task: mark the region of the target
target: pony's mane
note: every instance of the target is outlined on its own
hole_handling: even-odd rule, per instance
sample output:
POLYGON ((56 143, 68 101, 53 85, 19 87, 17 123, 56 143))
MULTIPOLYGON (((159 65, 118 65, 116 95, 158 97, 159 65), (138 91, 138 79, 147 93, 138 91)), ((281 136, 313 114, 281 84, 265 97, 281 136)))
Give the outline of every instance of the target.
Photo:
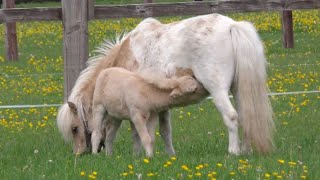
POLYGON ((66 141, 71 141, 72 137, 71 126, 71 124, 73 120, 74 116, 70 110, 70 109, 67 103, 64 103, 60 108, 58 112, 57 119, 57 125, 60 132, 65 140, 66 141))
MULTIPOLYGON (((124 33, 120 33, 122 34, 118 34, 112 39, 108 39, 103 42, 94 52, 98 53, 87 61, 87 68, 84 69, 80 74, 74 86, 68 99, 70 101, 76 101, 77 97, 81 94, 82 89, 87 85, 87 83, 92 81, 92 77, 96 75, 96 69, 99 65, 99 61, 100 62, 106 59, 106 58, 110 53, 114 47, 122 43, 123 40, 126 39, 128 34, 124 33)), ((113 63, 111 62, 104 62, 107 63, 113 63)))
MULTIPOLYGON (((82 71, 77 79, 69 97, 67 100, 73 102, 76 106, 78 111, 78 115, 81 120, 87 121, 87 117, 88 111, 91 105, 93 90, 95 88, 89 87, 95 80, 99 73, 99 68, 101 68, 100 64, 103 63, 104 67, 112 66, 114 60, 107 58, 112 52, 114 48, 119 45, 128 37, 127 33, 116 34, 116 37, 110 40, 105 40, 103 44, 98 47, 96 51, 97 55, 89 59, 87 63, 87 68, 82 71)), ((58 128, 61 133, 66 141, 70 141, 72 139, 71 124, 74 118, 74 116, 71 111, 71 110, 66 102, 59 110, 57 118, 57 122, 58 128)))

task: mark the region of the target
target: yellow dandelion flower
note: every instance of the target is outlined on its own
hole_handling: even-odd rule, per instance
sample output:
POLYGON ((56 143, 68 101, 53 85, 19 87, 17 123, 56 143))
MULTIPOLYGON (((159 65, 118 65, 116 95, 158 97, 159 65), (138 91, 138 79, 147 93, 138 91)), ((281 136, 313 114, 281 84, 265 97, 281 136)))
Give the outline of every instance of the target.
POLYGON ((175 161, 177 158, 175 157, 171 157, 171 160, 175 161))
POLYGON ((149 160, 145 158, 144 160, 143 158, 143 162, 147 164, 150 162, 149 160))
POLYGON ((302 179, 306 179, 307 177, 303 175, 299 177, 302 179))
POLYGON ((278 174, 277 179, 282 179, 282 177, 283 176, 279 175, 278 174))
POLYGON ((85 172, 83 171, 81 171, 80 174, 81 176, 85 176, 85 172))
POLYGON ((90 178, 88 179, 96 179, 96 176, 92 175, 87 176, 90 178))
POLYGON ((150 177, 155 176, 155 174, 153 173, 148 173, 147 176, 150 177))
POLYGON ((128 174, 129 173, 125 172, 120 175, 124 176, 128 176, 128 174))
POLYGON ((199 176, 203 175, 199 172, 195 173, 195 176, 199 176))
POLYGON ((190 170, 189 169, 186 165, 182 165, 181 168, 186 171, 190 170))
POLYGON ((232 177, 233 176, 235 175, 235 172, 233 171, 229 173, 232 177))
POLYGON ((296 164, 296 162, 289 162, 287 163, 291 166, 295 166, 296 164))
POLYGON ((189 174, 188 177, 189 178, 191 179, 193 176, 194 175, 189 174))
POLYGON ((222 167, 222 164, 221 163, 217 163, 217 167, 222 167))
POLYGON ((283 164, 286 162, 282 159, 280 159, 279 158, 278 163, 283 164))
POLYGON ((265 178, 270 178, 272 176, 268 173, 265 173, 265 178))
POLYGON ((288 122, 287 121, 283 121, 282 124, 283 125, 288 125, 288 122))
POLYGON ((128 169, 132 170, 133 169, 133 165, 129 164, 128 167, 128 169))

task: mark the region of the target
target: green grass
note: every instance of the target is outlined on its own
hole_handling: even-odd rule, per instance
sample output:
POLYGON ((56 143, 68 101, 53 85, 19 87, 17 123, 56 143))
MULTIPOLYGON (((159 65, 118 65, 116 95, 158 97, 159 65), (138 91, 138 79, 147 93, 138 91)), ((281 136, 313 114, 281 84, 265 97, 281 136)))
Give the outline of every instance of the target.
MULTIPOLYGON (((227 152, 227 131, 218 112, 209 100, 203 102, 199 104, 183 108, 177 108, 173 110, 173 141, 177 153, 176 160, 172 160, 165 152, 162 140, 158 135, 155 149, 156 153, 149 163, 144 163, 144 156, 133 157, 132 152, 132 144, 128 122, 125 122, 120 130, 114 146, 114 156, 108 157, 101 153, 96 156, 90 155, 76 156, 71 153, 71 145, 64 143, 61 136, 58 132, 55 121, 57 108, 0 109, 0 175, 1 179, 88 179, 93 172, 97 172, 96 179, 136 179, 137 174, 142 174, 143 179, 187 179, 191 177, 195 179, 210 179, 209 176, 219 179, 300 179, 318 179, 320 175, 319 169, 320 111, 320 94, 301 94, 298 95, 274 96, 270 98, 273 106, 277 131, 275 135, 276 151, 269 155, 230 156, 227 152), (134 169, 129 169, 127 165, 132 165, 134 169), (81 171, 86 174, 81 177, 81 171)), ((31 23, 18 23, 18 33, 20 58, 18 62, 6 62, 4 58, 3 25, 0 25, 0 105, 25 104, 54 104, 63 102, 62 24, 58 22, 33 22, 31 23)), ((300 11, 294 13, 295 27, 295 49, 283 49, 282 44, 278 13, 272 13, 230 14, 235 19, 246 19, 254 22, 264 42, 269 65, 268 72, 269 77, 268 83, 272 92, 279 92, 313 90, 320 90, 319 76, 320 72, 320 44, 319 11, 300 11)), ((141 19, 122 19, 119 20, 92 21, 89 26, 90 40, 90 52, 105 39, 124 29, 131 30, 141 19)), ((162 18, 163 23, 181 19, 181 17, 162 18)))

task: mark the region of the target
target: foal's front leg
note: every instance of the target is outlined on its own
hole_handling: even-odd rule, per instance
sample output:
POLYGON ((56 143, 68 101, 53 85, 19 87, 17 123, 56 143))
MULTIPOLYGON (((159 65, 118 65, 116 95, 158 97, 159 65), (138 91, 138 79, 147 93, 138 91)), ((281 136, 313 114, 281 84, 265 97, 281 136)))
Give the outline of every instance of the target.
POLYGON ((91 139, 92 147, 92 152, 93 154, 97 154, 98 153, 99 145, 101 141, 102 137, 102 133, 101 133, 103 126, 103 119, 106 111, 103 105, 94 105, 93 108, 93 130, 91 139))
POLYGON ((109 116, 107 116, 106 121, 107 119, 106 126, 106 134, 105 141, 106 153, 107 155, 111 155, 112 153, 113 142, 116 136, 116 134, 122 122, 122 120, 112 118, 109 116))
POLYGON ((141 144, 141 140, 139 135, 135 127, 135 126, 131 120, 130 122, 132 135, 133 145, 133 154, 137 156, 138 155, 140 154, 142 145, 141 144))

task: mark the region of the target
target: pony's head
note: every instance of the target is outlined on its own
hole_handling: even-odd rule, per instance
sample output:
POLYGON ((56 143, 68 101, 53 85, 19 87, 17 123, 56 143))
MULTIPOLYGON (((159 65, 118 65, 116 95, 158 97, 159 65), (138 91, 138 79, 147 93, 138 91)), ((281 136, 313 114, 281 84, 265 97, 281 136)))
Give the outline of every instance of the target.
POLYGON ((77 108, 75 104, 71 102, 68 102, 63 105, 59 110, 57 118, 57 125, 60 132, 63 136, 65 140, 65 141, 69 142, 72 141, 73 143, 73 153, 76 154, 81 154, 89 150, 91 150, 90 134, 88 128, 88 127, 79 117, 77 108))

